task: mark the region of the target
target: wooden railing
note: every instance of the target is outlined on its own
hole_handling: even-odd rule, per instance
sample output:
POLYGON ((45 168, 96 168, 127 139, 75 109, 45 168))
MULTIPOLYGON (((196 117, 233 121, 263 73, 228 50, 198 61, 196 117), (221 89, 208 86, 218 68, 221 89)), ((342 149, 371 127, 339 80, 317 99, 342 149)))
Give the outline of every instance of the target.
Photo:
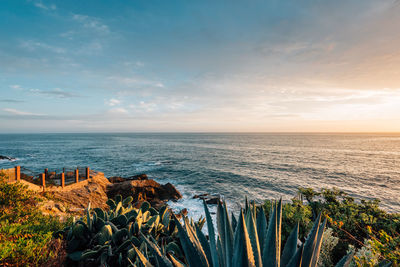
MULTIPOLYGON (((49 178, 49 173, 48 168, 46 168, 43 173, 39 173, 40 184, 44 191, 46 187, 46 182, 49 178)), ((21 166, 15 166, 14 168, 15 172, 14 177, 14 181, 20 182, 21 178, 21 166)), ((65 168, 63 168, 63 170, 61 174, 60 175, 60 186, 63 188, 67 187, 66 182, 66 175, 65 168)), ((74 183, 78 183, 80 182, 79 178, 79 168, 74 169, 74 183)), ((90 168, 86 166, 85 171, 85 180, 89 179, 90 177, 90 168)), ((58 173, 54 172, 54 178, 57 179, 57 174, 58 173)))

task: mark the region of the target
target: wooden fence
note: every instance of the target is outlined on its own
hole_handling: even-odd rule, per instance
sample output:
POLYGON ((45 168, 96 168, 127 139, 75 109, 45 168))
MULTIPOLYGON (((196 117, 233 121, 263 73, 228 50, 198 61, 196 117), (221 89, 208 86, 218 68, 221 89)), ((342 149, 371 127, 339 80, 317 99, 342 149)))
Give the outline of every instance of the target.
MULTIPOLYGON (((71 172, 66 172, 66 168, 63 168, 63 170, 59 175, 55 172, 49 172, 48 168, 44 169, 44 172, 38 175, 40 180, 40 185, 45 191, 46 187, 46 180, 47 182, 51 178, 52 181, 59 179, 59 185, 57 185, 51 184, 54 186, 60 186, 63 188, 71 184, 79 183, 79 182, 83 180, 80 178, 84 178, 84 180, 86 180, 90 178, 90 168, 86 167, 84 171, 85 175, 80 177, 79 172, 79 168, 75 168, 73 172, 73 182, 68 184, 67 185, 66 180, 67 176, 70 177, 71 172)), ((15 166, 14 169, 14 173, 9 173, 8 177, 9 182, 13 182, 14 181, 19 182, 21 179, 21 177, 32 177, 32 181, 35 175, 31 176, 21 173, 21 166, 15 166)), ((30 181, 28 180, 28 182, 32 182, 30 181)))

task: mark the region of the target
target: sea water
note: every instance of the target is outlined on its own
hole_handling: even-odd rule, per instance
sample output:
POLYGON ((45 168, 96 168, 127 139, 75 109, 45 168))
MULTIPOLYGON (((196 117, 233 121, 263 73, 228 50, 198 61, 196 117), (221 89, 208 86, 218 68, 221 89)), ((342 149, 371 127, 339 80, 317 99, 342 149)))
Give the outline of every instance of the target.
POLYGON ((357 198, 371 199, 376 198, 380 199, 382 208, 392 212, 400 212, 400 134, 254 134, 164 133, 122 133, 118 134, 0 134, 0 155, 10 156, 16 158, 16 162, 0 161, 0 168, 9 168, 18 164, 35 172, 43 172, 44 168, 59 170, 63 167, 89 166, 93 169, 104 172, 106 176, 128 176, 144 173, 161 183, 172 182, 182 193, 185 198, 171 205, 176 209, 187 207, 191 215, 196 216, 202 213, 201 201, 192 199, 193 195, 202 193, 221 194, 226 200, 230 208, 236 210, 242 205, 245 197, 261 202, 267 199, 278 199, 289 200, 295 196, 299 187, 310 187, 315 189, 336 187, 357 198))

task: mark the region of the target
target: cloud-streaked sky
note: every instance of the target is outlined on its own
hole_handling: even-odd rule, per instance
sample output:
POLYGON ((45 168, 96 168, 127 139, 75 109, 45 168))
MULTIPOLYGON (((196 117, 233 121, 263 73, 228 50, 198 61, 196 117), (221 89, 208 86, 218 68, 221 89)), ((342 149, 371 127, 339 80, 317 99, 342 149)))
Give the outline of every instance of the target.
POLYGON ((152 1, 146 0, 100 1, 11 0, 0 2, 0 132, 97 132, 154 131, 302 131, 328 131, 332 132, 355 131, 400 131, 400 0, 284 1, 279 0, 251 1, 152 1))

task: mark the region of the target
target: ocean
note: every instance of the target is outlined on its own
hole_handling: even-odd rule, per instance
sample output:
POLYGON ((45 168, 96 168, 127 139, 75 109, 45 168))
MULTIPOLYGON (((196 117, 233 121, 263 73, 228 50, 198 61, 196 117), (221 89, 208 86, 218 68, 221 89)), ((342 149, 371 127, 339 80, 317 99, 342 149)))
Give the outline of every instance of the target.
POLYGON ((182 200, 171 204, 176 210, 187 206, 191 215, 195 216, 202 213, 201 201, 192 199, 193 195, 202 193, 221 194, 226 200, 231 209, 236 210, 243 202, 245 197, 260 202, 266 199, 278 199, 289 200, 295 196, 299 187, 311 187, 315 189, 336 187, 357 198, 370 199, 377 198, 381 200, 381 206, 391 212, 400 212, 400 134, 297 134, 253 133, 249 134, 195 133, 112 133, 108 134, 0 134, 0 155, 10 156, 16 158, 14 162, 0 160, 0 168, 8 168, 18 165, 38 173, 47 167, 51 171, 66 168, 89 166, 93 169, 104 172, 106 176, 128 176, 144 173, 161 183, 172 182, 184 196, 182 200))

